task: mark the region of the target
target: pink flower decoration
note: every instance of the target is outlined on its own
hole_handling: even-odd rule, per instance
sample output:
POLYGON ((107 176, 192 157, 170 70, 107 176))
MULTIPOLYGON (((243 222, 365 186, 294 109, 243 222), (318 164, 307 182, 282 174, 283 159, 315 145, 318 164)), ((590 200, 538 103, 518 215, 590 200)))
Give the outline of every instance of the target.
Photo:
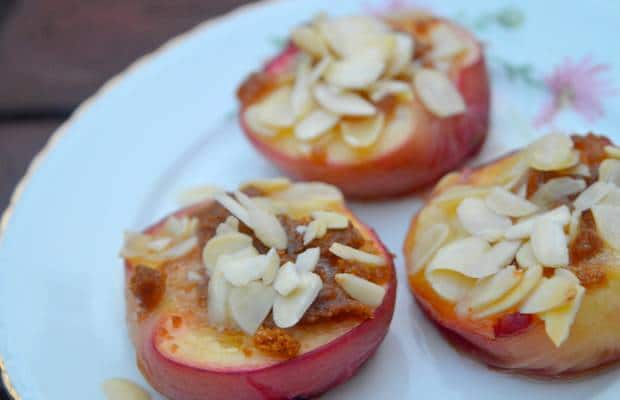
POLYGON ((580 114, 589 122, 593 122, 604 115, 604 111, 602 101, 604 97, 615 95, 616 91, 609 80, 600 75, 609 70, 609 66, 604 64, 594 64, 589 55, 574 63, 570 58, 564 59, 562 63, 556 67, 552 73, 544 78, 544 82, 551 93, 551 98, 542 108, 533 124, 538 127, 550 123, 563 108, 570 108, 580 114))
POLYGON ((409 9, 430 10, 427 6, 417 1, 407 0, 384 0, 382 4, 377 7, 373 7, 367 4, 364 7, 367 12, 373 15, 381 15, 403 10, 404 9, 409 9))

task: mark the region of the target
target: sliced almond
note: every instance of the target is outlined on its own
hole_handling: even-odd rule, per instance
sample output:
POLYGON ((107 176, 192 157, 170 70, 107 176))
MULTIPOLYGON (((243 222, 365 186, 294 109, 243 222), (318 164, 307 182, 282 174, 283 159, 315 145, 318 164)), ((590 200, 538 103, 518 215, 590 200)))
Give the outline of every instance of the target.
POLYGON ((489 244, 484 239, 477 237, 467 237, 467 238, 456 240, 447 244, 439 249, 431 261, 426 271, 427 276, 435 270, 450 270, 455 271, 461 274, 466 274, 471 265, 476 264, 480 259, 490 248, 489 244))
POLYGON ((240 204, 234 199, 226 193, 218 193, 214 195, 214 197, 218 203, 228 210, 232 214, 246 225, 251 227, 250 219, 248 211, 240 204))
POLYGON ((525 269, 534 267, 540 265, 540 263, 535 256, 530 242, 528 241, 520 247, 516 254, 516 260, 519 266, 525 269))
POLYGON ((386 53, 393 48, 394 44, 389 42, 390 38, 383 34, 389 30, 383 22, 376 18, 367 16, 347 16, 339 18, 325 21, 318 22, 319 29, 322 35, 326 40, 330 48, 341 57, 348 57, 353 56, 357 53, 366 49, 370 46, 385 48, 386 53))
POLYGON ((383 129, 385 120, 383 113, 379 113, 375 116, 356 120, 343 120, 340 124, 342 138, 347 144, 355 148, 364 148, 373 145, 378 139, 383 129))
POLYGON ((412 59, 415 47, 414 41, 411 35, 403 33, 394 33, 394 49, 389 61, 389 65, 386 72, 386 76, 392 77, 397 75, 402 72, 412 59))
POLYGON ((282 128, 292 126, 295 121, 292 107, 291 98, 292 88, 289 86, 283 86, 271 93, 261 101, 257 116, 259 121, 266 126, 282 128))
POLYGON ((250 224, 249 225, 258 239, 264 244, 269 247, 274 247, 277 249, 282 249, 286 248, 288 241, 287 235, 279 220, 271 213, 263 209, 254 203, 248 196, 241 192, 236 192, 235 197, 247 209, 250 224))
POLYGON ((573 195, 582 191, 586 188, 585 182, 581 179, 576 179, 568 177, 557 178, 551 179, 540 186, 536 192, 531 196, 530 201, 544 208, 546 208, 569 196, 573 195))
POLYGON ((157 238, 159 239, 150 240, 146 245, 149 250, 158 251, 162 251, 168 247, 173 242, 172 238, 168 237, 157 238))
POLYGON ((580 224, 582 213, 583 212, 578 209, 576 209, 571 213, 571 217, 569 223, 567 242, 570 243, 574 240, 577 235, 579 231, 580 224))
POLYGON ((374 147, 375 154, 386 154, 401 147, 404 143, 411 138, 415 130, 411 127, 414 127, 416 123, 414 112, 410 106, 406 104, 399 104, 393 113, 387 120, 385 126, 374 147))
POLYGON ((209 323, 215 326, 226 327, 229 316, 229 310, 228 299, 230 291, 232 287, 228 281, 224 277, 222 271, 216 269, 211 275, 208 283, 207 300, 207 310, 209 323))
POLYGON ((187 254, 196 247, 198 243, 198 239, 196 236, 192 236, 177 243, 160 253, 160 256, 165 259, 174 259, 179 258, 187 254))
POLYGON ((452 302, 457 302, 461 300, 472 290, 476 283, 476 279, 468 277, 458 272, 450 270, 435 270, 430 273, 427 273, 427 279, 435 292, 441 297, 452 302))
POLYGON ((534 225, 531 236, 531 244, 533 252, 536 258, 543 266, 552 267, 560 267, 568 265, 569 259, 568 249, 566 236, 561 225, 546 218, 540 218, 534 225))
POLYGON ((336 273, 335 278, 336 282, 340 285, 349 296, 365 305, 372 307, 377 307, 382 303, 386 291, 384 287, 349 273, 336 273))
POLYGON ((260 118, 261 109, 260 103, 251 106, 246 109, 244 113, 244 120, 252 131, 262 136, 267 137, 273 137, 277 135, 279 131, 276 127, 266 125, 260 118))
POLYGON ((343 229, 348 227, 349 223, 348 218, 344 215, 336 212, 322 211, 313 211, 312 216, 315 220, 319 220, 323 221, 326 225, 328 229, 343 229))
POLYGON ((275 290, 282 296, 286 296, 296 289, 300 284, 300 277, 294 264, 290 262, 286 262, 279 270, 273 285, 275 290))
POLYGON ((569 168, 577 164, 579 160, 578 154, 573 149, 573 143, 569 136, 557 133, 553 133, 543 137, 530 145, 527 151, 528 159, 528 163, 531 168, 544 171, 551 171, 569 168))
POLYGON ((567 206, 563 205, 545 213, 530 217, 520 221, 505 231, 504 236, 507 239, 525 239, 530 237, 535 224, 540 218, 545 218, 557 223, 562 226, 566 225, 570 220, 571 214, 567 206))
POLYGON ((600 204, 592 207, 592 211, 598 232, 604 241, 615 250, 620 250, 620 207, 618 206, 600 204))
POLYGON ((512 217, 523 217, 535 213, 539 208, 535 204, 512 193, 502 187, 493 187, 485 199, 487 207, 497 214, 512 217))
POLYGON ((413 268, 410 274, 415 274, 419 271, 422 270, 427 263, 434 255, 440 247, 444 244, 448 237, 450 232, 449 225, 442 223, 436 223, 427 228, 417 230, 411 257, 413 264, 413 268))
POLYGON ((575 298, 577 294, 577 284, 569 279, 559 276, 554 276, 550 278, 542 278, 539 284, 521 306, 519 312, 527 314, 533 314, 551 310, 567 303, 575 298))
POLYGON ((612 158, 619 159, 620 159, 620 147, 607 145, 607 146, 604 147, 604 149, 607 155, 612 158))
POLYGON ((557 308, 550 310, 540 314, 540 318, 545 321, 545 331, 556 347, 558 347, 569 337, 570 329, 573 324, 579 309, 585 293, 585 288, 579 285, 576 288, 576 293, 575 298, 570 301, 566 304, 557 308))
POLYGON ((432 69, 422 68, 415 73, 414 80, 414 86, 419 97, 426 108, 435 115, 441 118, 445 118, 464 113, 466 110, 465 102, 461 94, 446 74, 440 72, 432 69))
POLYGON ((591 177, 592 175, 589 167, 582 163, 580 163, 575 166, 569 169, 568 172, 569 175, 575 175, 585 177, 591 177))
POLYGON ((384 80, 374 83, 369 89, 370 97, 373 102, 377 102, 389 95, 398 95, 403 97, 408 100, 411 100, 413 98, 413 94, 412 87, 408 84, 404 82, 395 80, 384 80))
POLYGON ((181 217, 172 216, 167 218, 164 227, 164 234, 172 237, 176 239, 182 238, 186 238, 196 232, 198 224, 197 218, 181 217))
POLYGON ((257 188, 264 192, 268 193, 268 194, 286 189, 291 186, 291 181, 287 178, 281 177, 272 178, 258 179, 253 180, 244 182, 240 187, 242 189, 246 188, 251 187, 257 188))
POLYGON ((319 260, 320 254, 320 249, 316 247, 314 248, 309 248, 305 250, 297 256, 295 263, 296 270, 300 273, 307 272, 313 272, 319 260))
POLYGON ((342 193, 334 186, 318 182, 306 182, 304 183, 297 183, 286 189, 271 195, 272 200, 286 205, 287 213, 292 216, 302 217, 313 211, 327 209, 336 204, 342 203, 343 199, 342 193))
POLYGON ((590 209, 593 206, 597 204, 606 196, 610 193, 614 186, 610 183, 604 182, 599 181, 594 183, 585 190, 575 199, 574 204, 576 210, 583 211, 590 209))
POLYGON ((620 186, 620 160, 612 159, 606 159, 600 164, 599 169, 599 181, 611 183, 617 186, 620 186))
POLYGON ((614 186, 610 192, 603 198, 600 204, 611 205, 616 206, 620 206, 620 188, 614 186))
POLYGON ((102 386, 107 400, 149 400, 152 398, 147 391, 137 384, 127 379, 120 378, 106 379, 102 386))
POLYGON ((487 251, 483 253, 477 261, 467 266, 465 270, 461 271, 464 275, 475 278, 483 278, 496 273, 506 266, 511 263, 521 245, 520 241, 501 241, 494 245, 487 251))
POLYGON ((460 203, 463 199, 471 197, 482 197, 488 195, 490 188, 484 187, 478 187, 467 185, 454 185, 439 194, 433 201, 436 203, 451 203, 456 202, 460 203))
POLYGON ((376 114, 376 107, 359 95, 349 92, 345 92, 341 90, 321 84, 317 84, 314 89, 314 96, 318 103, 327 110, 335 114, 357 116, 368 116, 376 114))
POLYGON ((370 48, 368 51, 364 51, 352 57, 332 62, 324 74, 324 79, 328 84, 347 89, 362 89, 367 87, 378 80, 385 68, 385 62, 379 52, 370 48))
POLYGON ((444 23, 435 25, 433 29, 430 32, 430 39, 432 46, 431 50, 428 56, 431 60, 443 60, 450 59, 457 56, 467 50, 466 44, 464 41, 455 30, 444 23))
POLYGON ((248 257, 222 256, 218 258, 216 269, 221 270, 225 279, 235 287, 247 286, 250 282, 261 279, 267 272, 272 275, 272 270, 269 270, 272 265, 273 257, 264 255, 257 255, 248 257))
POLYGON ((253 335, 263 322, 271 310, 276 297, 276 293, 273 288, 258 282, 252 282, 244 287, 236 287, 231 290, 229 297, 230 310, 232 318, 241 329, 248 335, 253 335))
POLYGON ((300 282, 298 287, 291 293, 287 296, 277 296, 273 308, 273 318, 276 325, 281 328, 288 328, 293 326, 299 322, 307 310, 315 300, 323 286, 321 279, 317 274, 310 272, 300 274, 300 282))
POLYGON ((327 226, 325 221, 321 220, 314 220, 310 223, 309 223, 304 232, 303 242, 305 246, 310 243, 315 239, 320 238, 324 236, 327 230, 327 226))
POLYGON ((263 256, 265 264, 264 271, 262 276, 262 280, 264 284, 269 285, 274 281, 277 275, 280 265, 280 258, 278 253, 275 248, 271 248, 268 253, 263 256))
POLYGON ((178 203, 185 206, 202 202, 209 199, 213 199, 214 194, 219 193, 226 192, 221 187, 215 186, 201 186, 197 187, 190 188, 181 192, 177 198, 178 203))
POLYGON ((295 137, 305 141, 312 140, 328 132, 339 122, 340 118, 338 115, 322 109, 316 109, 309 114, 295 126, 294 131, 295 137))
POLYGON ((386 265, 386 261, 384 257, 379 255, 369 253, 335 242, 330 246, 329 250, 331 253, 341 258, 346 260, 355 261, 366 264, 377 266, 382 266, 386 265))
POLYGON ((507 229, 511 227, 512 223, 510 218, 497 214, 490 209, 482 199, 471 197, 467 197, 459 205, 457 209, 458 220, 466 231, 473 235, 480 236, 490 241, 494 241, 500 238, 507 229))
POLYGON ((324 74, 327 70, 333 61, 332 57, 326 56, 321 61, 317 63, 311 71, 309 76, 309 80, 311 85, 315 84, 324 74))
POLYGON ((225 222, 219 224, 216 229, 216 236, 220 236, 229 233, 234 233, 238 232, 239 225, 239 221, 236 217, 232 216, 228 216, 225 222))
POLYGON ((523 270, 517 270, 514 264, 502 269, 493 275, 489 276, 478 281, 476 285, 465 301, 466 306, 472 310, 478 310, 496 301, 502 297, 512 289, 519 284, 523 275, 523 270))
POLYGON ((319 32, 318 32, 311 26, 302 26, 295 29, 291 34, 291 38, 297 47, 317 58, 320 58, 328 53, 327 46, 319 32))
POLYGON ((298 65, 294 84, 290 96, 292 113, 295 119, 298 119, 310 111, 313 105, 313 100, 311 90, 311 67, 309 58, 303 57, 298 65))
POLYGON ((224 254, 231 254, 252 246, 252 239, 250 236, 236 232, 232 232, 225 234, 217 235, 207 242, 203 250, 202 256, 203 262, 209 274, 212 274, 216 266, 219 257, 224 254))
POLYGON ((543 275, 543 267, 537 264, 524 271, 523 277, 517 286, 510 291, 503 297, 494 303, 474 313, 474 318, 481 319, 505 311, 514 307, 526 298, 538 284, 543 275))

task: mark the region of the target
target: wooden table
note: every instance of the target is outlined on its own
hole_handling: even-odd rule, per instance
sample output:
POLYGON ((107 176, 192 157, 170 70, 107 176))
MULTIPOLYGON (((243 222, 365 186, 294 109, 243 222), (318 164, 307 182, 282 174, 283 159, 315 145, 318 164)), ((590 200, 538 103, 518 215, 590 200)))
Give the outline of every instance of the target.
MULTIPOLYGON (((200 22, 254 0, 0 0, 0 211, 5 209, 15 185, 23 175, 32 158, 42 147, 51 133, 66 119, 80 102, 90 95, 110 77, 119 72, 138 57, 155 49, 168 39, 191 28, 200 22)), ((0 400, 8 399, 6 392, 0 387, 0 400)))

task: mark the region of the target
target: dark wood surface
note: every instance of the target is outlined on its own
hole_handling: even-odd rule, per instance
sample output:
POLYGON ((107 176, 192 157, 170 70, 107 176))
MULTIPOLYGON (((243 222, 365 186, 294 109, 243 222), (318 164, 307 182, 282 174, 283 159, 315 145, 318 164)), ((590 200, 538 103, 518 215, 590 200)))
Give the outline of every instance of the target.
MULTIPOLYGON (((23 175, 32 158, 43 146, 52 132, 66 119, 77 105, 91 94, 110 77, 120 71, 138 57, 155 49, 168 39, 191 28, 203 21, 255 0, 0 0, 0 211, 7 206, 14 187, 23 175)), ((0 387, 0 399, 9 399, 5 391, 0 387)))

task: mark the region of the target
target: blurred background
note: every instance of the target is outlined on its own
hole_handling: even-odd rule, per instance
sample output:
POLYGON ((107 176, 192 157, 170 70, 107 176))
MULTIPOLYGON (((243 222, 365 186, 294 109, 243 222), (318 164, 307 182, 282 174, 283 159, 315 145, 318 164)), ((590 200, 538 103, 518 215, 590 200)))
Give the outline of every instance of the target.
MULTIPOLYGON (((51 133, 64 122, 81 102, 92 94, 108 79, 121 71, 137 58, 156 49, 170 38, 191 28, 203 21, 255 0, 0 0, 0 211, 5 209, 15 185, 24 174, 29 163, 46 142, 51 133)), ((10 399, 0 384, 0 400, 10 399)))
POLYGON ((172 37, 193 27, 204 20, 214 17, 253 0, 0 0, 0 210, 4 210, 15 185, 24 173, 33 156, 42 148, 49 136, 72 112, 81 102, 92 94, 108 79, 121 71, 137 58, 155 49, 172 37))

